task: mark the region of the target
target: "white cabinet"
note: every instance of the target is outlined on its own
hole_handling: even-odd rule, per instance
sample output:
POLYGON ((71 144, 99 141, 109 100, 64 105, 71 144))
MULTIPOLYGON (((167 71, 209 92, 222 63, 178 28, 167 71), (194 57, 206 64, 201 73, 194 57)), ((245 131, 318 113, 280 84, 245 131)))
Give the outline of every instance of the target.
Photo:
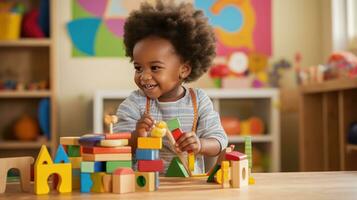
MULTIPOLYGON (((280 129, 279 100, 279 91, 276 89, 239 89, 235 90, 229 89, 204 89, 213 102, 215 109, 219 112, 221 116, 235 116, 240 118, 243 120, 253 116, 257 116, 263 120, 266 128, 262 135, 256 135, 252 136, 253 154, 259 152, 254 152, 255 149, 260 152, 258 156, 254 157, 264 163, 262 167, 256 168, 256 171, 266 171, 273 172, 280 171, 280 129)), ((118 106, 133 90, 119 90, 117 91, 96 91, 94 99, 94 114, 93 118, 94 126, 94 132, 103 132, 106 128, 103 122, 103 118, 105 114, 115 114, 118 106)), ((238 135, 229 135, 229 144, 236 144, 239 150, 244 150, 244 136, 238 135)))

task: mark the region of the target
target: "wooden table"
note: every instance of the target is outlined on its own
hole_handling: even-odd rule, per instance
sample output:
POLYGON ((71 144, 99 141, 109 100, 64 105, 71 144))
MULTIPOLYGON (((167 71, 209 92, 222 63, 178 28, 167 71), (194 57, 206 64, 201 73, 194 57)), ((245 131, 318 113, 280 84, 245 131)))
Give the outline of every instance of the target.
POLYGON ((67 194, 58 194, 54 192, 49 195, 43 195, 37 196, 32 193, 20 193, 18 185, 8 185, 7 190, 5 194, 0 195, 0 199, 20 200, 25 199, 39 199, 37 200, 54 199, 67 200, 74 199, 78 200, 83 199, 103 199, 107 200, 120 199, 170 200, 177 199, 188 200, 195 199, 214 199, 218 200, 225 199, 237 199, 241 200, 250 199, 260 199, 264 200, 271 199, 281 199, 285 200, 290 199, 294 200, 301 199, 305 200, 310 199, 318 200, 323 199, 342 199, 346 200, 351 199, 357 199, 357 172, 306 172, 302 173, 264 173, 254 174, 257 183, 244 188, 236 189, 221 189, 219 185, 206 183, 204 179, 200 178, 161 178, 161 184, 159 190, 154 192, 140 192, 127 194, 97 193, 80 193, 77 191, 67 194))

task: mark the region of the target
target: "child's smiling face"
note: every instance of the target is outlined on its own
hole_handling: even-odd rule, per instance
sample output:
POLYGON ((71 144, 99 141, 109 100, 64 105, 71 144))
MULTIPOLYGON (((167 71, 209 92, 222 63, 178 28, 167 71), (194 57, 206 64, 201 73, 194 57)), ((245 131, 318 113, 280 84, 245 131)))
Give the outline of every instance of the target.
POLYGON ((135 69, 135 75, 134 80, 138 87, 149 97, 155 99, 159 99, 159 101, 174 101, 180 98, 184 95, 184 90, 181 86, 182 82, 191 72, 191 67, 183 62, 180 56, 175 51, 174 47, 169 40, 157 37, 147 37, 136 43, 133 50, 133 61, 135 69))

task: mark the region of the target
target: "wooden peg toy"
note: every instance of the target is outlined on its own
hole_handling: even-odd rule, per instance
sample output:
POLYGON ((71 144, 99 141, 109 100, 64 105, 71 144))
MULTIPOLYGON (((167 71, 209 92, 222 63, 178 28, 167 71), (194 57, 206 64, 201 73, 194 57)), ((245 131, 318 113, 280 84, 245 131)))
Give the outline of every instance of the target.
POLYGON ((107 124, 109 127, 109 134, 112 134, 113 132, 113 124, 117 123, 118 121, 118 117, 115 115, 106 115, 104 119, 106 125, 107 124))

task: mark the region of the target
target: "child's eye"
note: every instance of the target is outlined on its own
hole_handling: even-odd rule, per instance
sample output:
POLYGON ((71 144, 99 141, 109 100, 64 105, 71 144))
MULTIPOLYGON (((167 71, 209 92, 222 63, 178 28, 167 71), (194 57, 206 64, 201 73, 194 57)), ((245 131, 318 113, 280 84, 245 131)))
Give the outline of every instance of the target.
POLYGON ((159 66, 151 66, 151 70, 153 71, 157 71, 161 69, 161 67, 159 66))
POLYGON ((135 66, 134 68, 137 73, 138 73, 142 72, 142 68, 139 66, 135 66))

